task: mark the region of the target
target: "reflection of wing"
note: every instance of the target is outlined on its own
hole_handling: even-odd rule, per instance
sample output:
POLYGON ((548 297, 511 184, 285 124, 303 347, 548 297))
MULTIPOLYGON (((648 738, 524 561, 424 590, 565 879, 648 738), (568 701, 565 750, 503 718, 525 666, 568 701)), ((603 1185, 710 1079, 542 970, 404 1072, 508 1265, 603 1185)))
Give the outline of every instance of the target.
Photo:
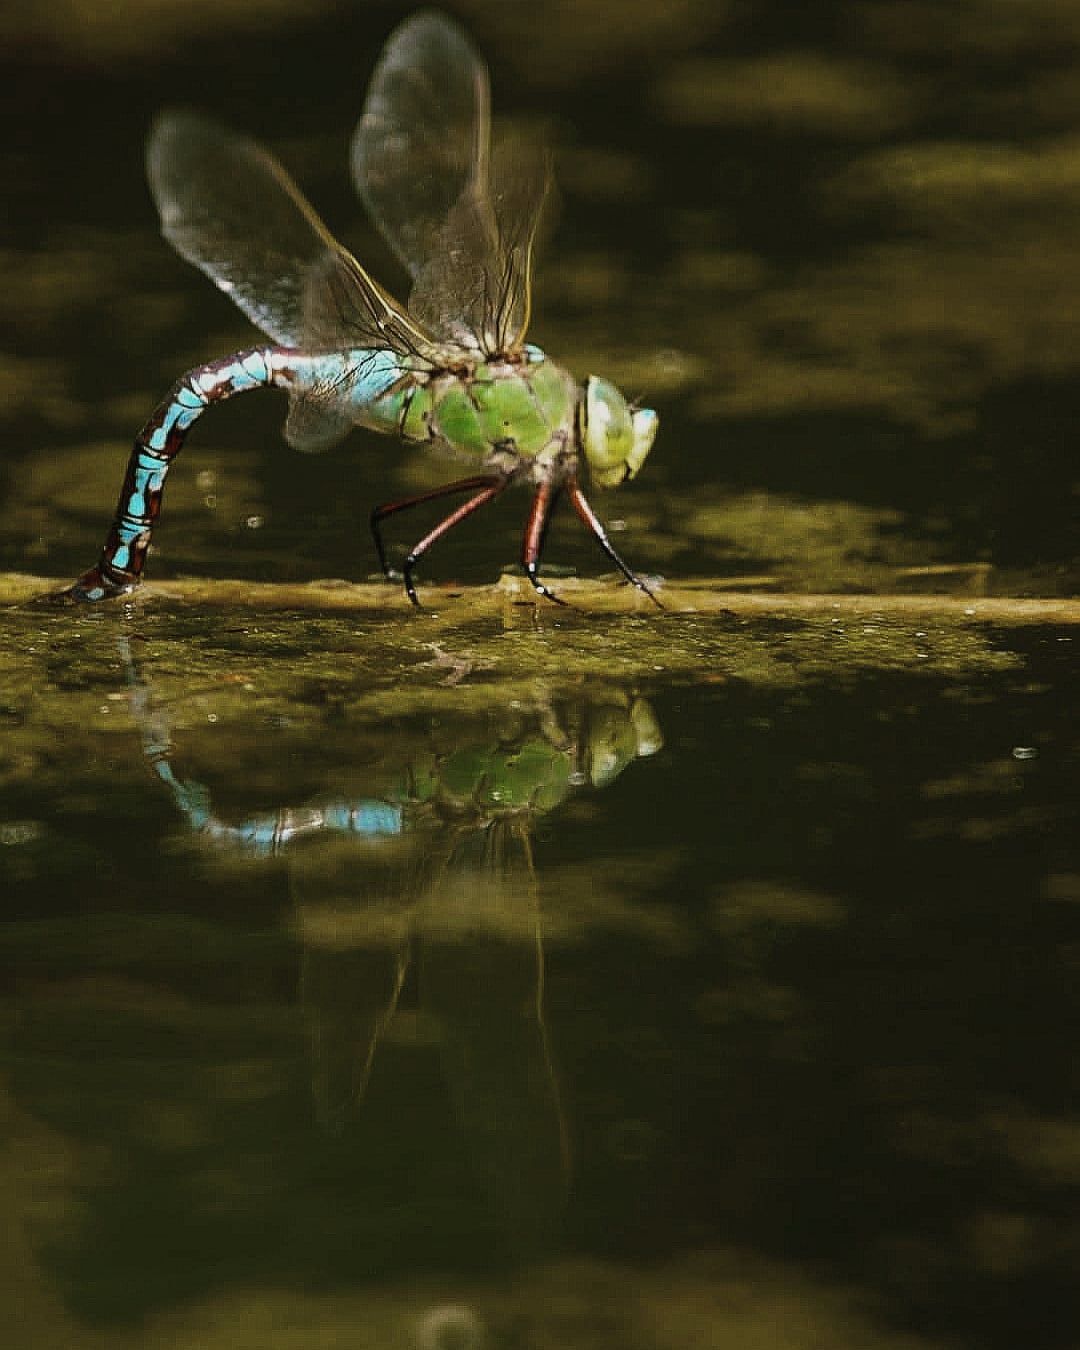
MULTIPOLYGON (((151 135, 147 153, 149 179, 166 236, 181 255, 199 267, 265 332, 280 343, 317 349, 382 348, 404 355, 421 353, 431 345, 427 335, 335 240, 279 163, 256 143, 198 115, 176 110, 159 119, 151 135)), ((319 448, 339 438, 352 422, 345 410, 349 388, 349 380, 297 397, 288 430, 289 438, 304 448, 319 448)))
POLYGON ((440 339, 493 352, 519 347, 528 322, 532 247, 550 177, 545 154, 511 143, 491 160, 488 72, 460 27, 443 16, 427 12, 405 22, 390 37, 372 79, 364 112, 352 143, 353 178, 369 212, 414 278, 409 312, 440 339))
POLYGON ((340 947, 312 944, 305 948, 301 976, 301 1000, 309 1030, 313 1095, 321 1124, 335 1133, 343 1129, 366 1089, 380 1040, 395 1011, 408 966, 407 943, 395 949, 389 941, 384 945, 340 947))
POLYGON ((461 833, 427 900, 418 982, 426 1010, 435 1015, 441 1029, 440 1056, 448 1090, 478 1178, 495 1212, 502 1240, 516 1256, 548 1249, 562 1213, 570 1177, 570 1144, 559 1081, 553 1062, 544 1006, 544 957, 538 883, 533 867, 527 815, 490 820, 485 828, 461 833))

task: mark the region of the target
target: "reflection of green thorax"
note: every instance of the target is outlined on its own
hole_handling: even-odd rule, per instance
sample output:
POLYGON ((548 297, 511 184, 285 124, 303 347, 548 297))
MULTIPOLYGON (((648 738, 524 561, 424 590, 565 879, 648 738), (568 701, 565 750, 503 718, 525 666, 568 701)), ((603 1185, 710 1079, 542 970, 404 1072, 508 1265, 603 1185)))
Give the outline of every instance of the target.
POLYGON ((527 810, 549 811, 559 804, 570 791, 573 766, 572 756, 538 734, 512 743, 496 742, 464 744, 443 756, 432 756, 427 764, 419 761, 411 766, 407 796, 417 802, 438 801, 453 811, 474 810, 490 816, 527 810))
POLYGON ((434 442, 444 448, 465 456, 484 458, 499 450, 508 450, 528 459, 537 456, 547 448, 558 449, 572 442, 578 390, 570 374, 531 347, 528 360, 517 362, 479 362, 468 375, 443 372, 426 377, 420 371, 369 404, 364 421, 378 430, 396 431, 406 441, 434 442))

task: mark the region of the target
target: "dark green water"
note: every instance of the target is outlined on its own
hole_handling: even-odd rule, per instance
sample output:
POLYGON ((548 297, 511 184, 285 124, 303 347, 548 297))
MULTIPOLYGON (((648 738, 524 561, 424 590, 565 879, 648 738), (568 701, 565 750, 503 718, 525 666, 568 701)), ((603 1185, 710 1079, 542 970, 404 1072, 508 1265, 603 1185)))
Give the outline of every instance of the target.
MULTIPOLYGON (((0 1294, 13 1350, 376 1347, 638 1350, 1076 1346, 1080 1237, 1076 623, 940 611, 734 615, 503 611, 456 622, 436 583, 489 581, 517 555, 525 500, 508 497, 487 524, 446 542, 419 578, 430 609, 198 605, 171 594, 107 613, 0 610, 0 1294)), ((597 505, 624 523, 618 547, 646 572, 774 591, 1068 596, 1076 587, 1076 353, 1080 348, 1080 19, 1072 3, 740 5, 559 3, 496 5, 458 7, 492 64, 497 110, 554 116, 563 216, 539 276, 534 338, 578 373, 603 372, 660 409, 661 437, 638 482, 597 505)), ((392 288, 400 281, 345 182, 346 143, 380 42, 406 9, 399 5, 187 3, 15 9, 2 21, 6 232, 1 257, 0 568, 67 581, 95 559, 133 433, 178 373, 251 339, 242 317, 159 240, 140 164, 146 125, 164 103, 197 102, 273 144, 340 233, 392 288)), ((328 456, 299 458, 279 440, 280 405, 269 395, 224 406, 200 424, 172 475, 149 576, 298 580, 369 573, 366 517, 374 502, 437 483, 442 470, 362 433, 328 456)), ((547 557, 588 576, 606 565, 561 517, 547 557)))
MULTIPOLYGON (((1057 630, 919 629, 883 622, 880 649, 834 622, 668 621, 670 651, 698 643, 709 681, 507 680, 496 654, 516 664, 523 635, 499 627, 445 632, 434 659, 418 644, 380 676, 379 615, 348 623, 232 614, 218 627, 158 609, 138 622, 20 619, 22 690, 3 705, 4 1082, 7 1214, 17 1219, 7 1272, 26 1344, 150 1344, 179 1318, 195 1344, 248 1345, 245 1328, 286 1321, 349 1344, 408 1343, 431 1308, 464 1307, 491 1345, 611 1345, 740 1344, 746 1328, 843 1345, 1069 1343, 1078 1138, 1071 1103, 1075 1069, 1077 894, 1074 712, 1060 694, 1076 657, 1057 630), (347 832, 344 810, 381 814, 385 838, 347 832), (309 672, 303 642, 337 673, 309 672), (251 845, 278 828, 274 857, 251 845)), ((581 642, 557 623, 524 640, 556 657, 581 642)), ((641 620, 610 626, 610 643, 633 641, 641 620)))

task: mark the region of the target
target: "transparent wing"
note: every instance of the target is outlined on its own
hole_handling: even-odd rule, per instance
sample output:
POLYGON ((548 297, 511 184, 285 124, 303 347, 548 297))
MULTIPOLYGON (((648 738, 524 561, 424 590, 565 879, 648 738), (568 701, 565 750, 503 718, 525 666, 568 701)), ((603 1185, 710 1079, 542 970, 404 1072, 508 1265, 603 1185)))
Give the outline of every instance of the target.
MULTIPOLYGON (((147 161, 150 186, 161 216, 164 235, 182 256, 205 272, 257 326, 280 344, 327 350, 379 347, 404 355, 419 355, 431 346, 431 339, 335 240, 278 161, 255 142, 197 114, 175 110, 158 119, 148 142, 147 161)), ((296 394, 285 434, 302 449, 322 449, 341 438, 353 422, 346 412, 349 380, 296 394)))
POLYGON ((254 141, 194 112, 174 111, 159 119, 150 136, 147 153, 148 175, 165 236, 181 255, 204 271, 262 330, 281 343, 342 349, 351 346, 379 346, 412 353, 430 340, 334 238, 277 160, 254 141))
POLYGON ((444 16, 425 11, 399 26, 388 40, 371 81, 365 108, 352 143, 352 167, 355 184, 372 218, 414 279, 409 313, 438 339, 488 352, 512 350, 522 342, 529 315, 532 248, 550 177, 546 155, 517 141, 505 147, 492 163, 489 84, 485 65, 460 27, 444 16))
POLYGON ((431 257, 444 221, 488 152, 490 111, 487 69, 461 28, 443 15, 424 11, 401 24, 389 37, 373 74, 361 119, 353 138, 351 158, 354 180, 367 211, 414 279, 431 257))
POLYGON ((205 272, 262 330, 279 342, 295 346, 301 341, 305 277, 308 267, 334 243, 323 225, 276 160, 254 142, 198 114, 178 109, 162 115, 153 127, 147 146, 147 176, 161 217, 163 234, 182 256, 205 272))
POLYGON ((301 330, 305 345, 313 349, 340 349, 344 347, 388 349, 402 356, 424 357, 434 344, 431 336, 399 307, 397 303, 342 246, 332 241, 305 270, 302 301, 301 330))
MULTIPOLYGON (((397 355, 424 361, 433 346, 430 338, 400 310, 395 301, 341 246, 334 243, 306 270, 301 328, 307 348, 337 350, 343 347, 393 351, 397 355)), ((351 398, 353 386, 365 376, 368 360, 361 357, 351 369, 326 384, 305 387, 290 393, 291 405, 285 428, 286 439, 296 448, 313 454, 329 448, 342 439, 356 421, 351 398)))
POLYGON ((531 312, 531 273, 535 243, 550 185, 550 160, 541 146, 516 137, 497 146, 486 180, 470 183, 453 205, 435 238, 432 256, 416 275, 409 302, 410 313, 417 321, 439 336, 494 355, 516 351, 523 343, 531 312))

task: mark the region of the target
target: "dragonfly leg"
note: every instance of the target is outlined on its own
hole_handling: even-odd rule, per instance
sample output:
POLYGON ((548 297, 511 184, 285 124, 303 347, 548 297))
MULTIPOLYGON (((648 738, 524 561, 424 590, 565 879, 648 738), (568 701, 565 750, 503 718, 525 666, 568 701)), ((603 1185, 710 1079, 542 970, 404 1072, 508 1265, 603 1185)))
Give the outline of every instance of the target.
POLYGON ((406 511, 426 502, 458 493, 491 487, 502 483, 501 478, 488 474, 468 477, 411 497, 379 505, 371 513, 370 526, 381 570, 386 578, 391 579, 391 572, 387 563, 381 531, 382 521, 397 513, 406 511))
MULTIPOLYGON (((506 485, 506 478, 480 479, 487 485, 440 522, 410 550, 403 567, 404 585, 410 601, 419 609, 420 605, 413 580, 413 574, 417 563, 430 547, 459 523, 501 494, 506 485)), ((452 486, 461 488, 460 483, 452 486)))
POLYGON ((660 608, 664 607, 645 582, 632 571, 619 555, 610 541, 607 532, 585 497, 576 479, 570 479, 567 488, 573 506, 579 517, 596 540, 604 552, 616 566, 627 581, 648 596, 660 608))
POLYGON ((561 492, 561 487, 545 481, 540 483, 534 495, 524 535, 522 551, 522 565, 531 584, 539 594, 557 604, 563 605, 567 603, 555 594, 540 581, 538 573, 541 554, 551 514, 561 492))

